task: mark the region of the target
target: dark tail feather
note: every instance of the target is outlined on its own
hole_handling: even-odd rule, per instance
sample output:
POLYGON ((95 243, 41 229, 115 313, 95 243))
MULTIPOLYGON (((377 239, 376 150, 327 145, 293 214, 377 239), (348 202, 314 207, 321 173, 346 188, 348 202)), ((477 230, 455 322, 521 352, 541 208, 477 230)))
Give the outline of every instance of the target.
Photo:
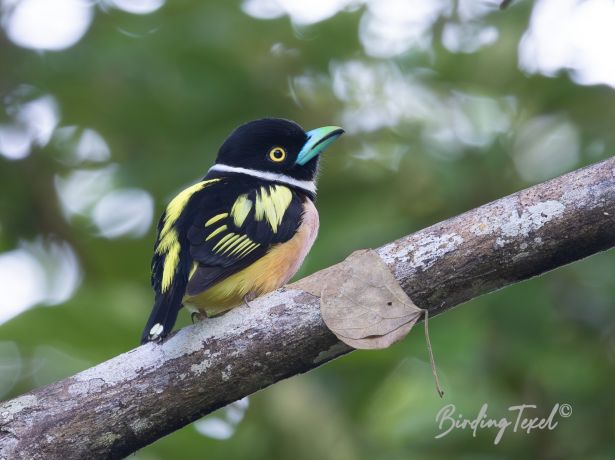
POLYGON ((178 300, 172 293, 173 289, 165 295, 157 295, 152 311, 141 336, 141 345, 150 341, 160 341, 166 337, 172 329, 176 321, 181 304, 181 296, 178 300))

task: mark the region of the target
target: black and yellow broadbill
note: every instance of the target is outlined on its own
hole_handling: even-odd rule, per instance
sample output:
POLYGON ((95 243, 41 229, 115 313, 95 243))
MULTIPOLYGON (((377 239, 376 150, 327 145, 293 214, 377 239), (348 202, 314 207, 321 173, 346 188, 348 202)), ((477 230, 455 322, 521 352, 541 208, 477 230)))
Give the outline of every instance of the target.
POLYGON ((228 137, 219 150, 215 164, 201 181, 180 192, 168 205, 160 220, 152 264, 152 283, 155 293, 155 304, 141 338, 142 343, 162 339, 172 330, 181 306, 209 316, 217 315, 245 301, 281 287, 296 273, 315 240, 319 224, 318 214, 314 205, 319 156, 344 130, 333 125, 305 132, 298 124, 288 120, 268 118, 250 122, 239 127, 228 137))

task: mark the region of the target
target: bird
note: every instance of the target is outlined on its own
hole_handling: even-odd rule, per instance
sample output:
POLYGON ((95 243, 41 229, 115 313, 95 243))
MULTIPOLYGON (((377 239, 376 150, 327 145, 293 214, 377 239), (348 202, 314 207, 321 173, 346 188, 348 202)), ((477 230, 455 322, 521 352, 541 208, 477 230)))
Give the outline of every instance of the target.
POLYGON ((315 206, 317 177, 319 169, 320 154, 345 132, 339 126, 326 126, 306 131, 296 122, 279 118, 263 118, 240 125, 228 136, 219 149, 214 164, 201 180, 178 193, 168 204, 159 221, 151 266, 151 282, 154 293, 154 305, 141 337, 141 343, 163 341, 173 328, 181 308, 185 307, 198 317, 213 317, 283 286, 297 272, 316 239, 319 226, 319 216, 315 206))

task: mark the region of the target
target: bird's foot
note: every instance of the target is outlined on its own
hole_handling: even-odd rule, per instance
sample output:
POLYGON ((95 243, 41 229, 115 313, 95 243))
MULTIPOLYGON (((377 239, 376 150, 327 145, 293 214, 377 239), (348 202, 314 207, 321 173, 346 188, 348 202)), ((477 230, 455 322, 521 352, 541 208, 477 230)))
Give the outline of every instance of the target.
POLYGON ((243 297, 243 301, 244 303, 247 307, 251 307, 250 303, 249 302, 253 300, 257 297, 255 293, 251 292, 250 292, 243 297))
POLYGON ((208 317, 206 313, 200 312, 196 311, 198 312, 192 312, 191 315, 192 324, 194 324, 207 318, 208 317))

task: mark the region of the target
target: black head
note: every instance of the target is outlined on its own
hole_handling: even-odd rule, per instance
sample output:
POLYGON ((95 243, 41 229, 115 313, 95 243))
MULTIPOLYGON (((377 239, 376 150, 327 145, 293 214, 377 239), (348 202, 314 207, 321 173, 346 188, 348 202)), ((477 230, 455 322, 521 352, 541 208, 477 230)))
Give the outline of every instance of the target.
POLYGON ((223 165, 257 171, 279 174, 303 181, 313 181, 318 170, 319 155, 327 146, 344 132, 341 128, 332 126, 320 128, 306 132, 297 123, 284 119, 266 118, 249 122, 240 126, 225 140, 218 153, 215 165, 223 165))

